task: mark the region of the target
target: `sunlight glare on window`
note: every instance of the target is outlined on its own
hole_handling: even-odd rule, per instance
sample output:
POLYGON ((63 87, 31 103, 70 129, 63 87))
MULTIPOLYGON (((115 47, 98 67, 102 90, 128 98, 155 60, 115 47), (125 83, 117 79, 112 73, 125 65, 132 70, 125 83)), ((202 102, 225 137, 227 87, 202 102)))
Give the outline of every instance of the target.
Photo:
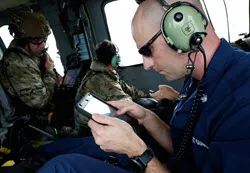
MULTIPOLYGON (((227 8, 229 21, 230 39, 231 42, 235 41, 240 38, 242 38, 243 37, 238 34, 245 33, 249 33, 249 1, 247 0, 243 0, 233 1, 225 0, 227 8)), ((206 0, 205 2, 209 13, 213 24, 215 28, 215 30, 219 37, 222 37, 228 40, 228 32, 226 14, 225 7, 223 1, 224 0, 206 0)))
POLYGON ((0 35, 4 43, 6 48, 8 47, 10 43, 13 39, 13 38, 10 34, 8 29, 8 25, 5 25, 1 27, 0 30, 0 35))
POLYGON ((131 28, 131 24, 133 16, 138 6, 138 5, 135 1, 131 0, 118 0, 120 1, 115 1, 108 3, 105 7, 105 11, 109 30, 112 42, 113 42, 117 45, 119 49, 119 53, 121 56, 121 61, 120 65, 123 66, 128 66, 142 63, 142 57, 138 52, 138 50, 134 41, 132 37, 131 28))
POLYGON ((48 49, 48 53, 51 57, 54 62, 56 71, 62 76, 64 75, 64 68, 61 61, 60 55, 58 53, 58 49, 56 44, 56 40, 55 39, 52 30, 51 33, 48 37, 48 39, 46 43, 47 43, 48 49))

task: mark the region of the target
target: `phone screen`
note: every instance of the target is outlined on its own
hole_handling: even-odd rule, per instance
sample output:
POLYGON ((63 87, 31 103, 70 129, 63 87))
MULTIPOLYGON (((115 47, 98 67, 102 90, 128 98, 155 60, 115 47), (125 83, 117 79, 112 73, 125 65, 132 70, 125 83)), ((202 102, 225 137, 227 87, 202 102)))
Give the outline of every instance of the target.
MULTIPOLYGON (((95 113, 111 117, 116 117, 126 122, 131 125, 136 133, 138 133, 138 121, 132 117, 126 114, 123 114, 118 116, 116 112, 118 110, 100 99, 96 98, 96 97, 89 93, 86 93, 84 97, 77 103, 76 108, 82 115, 83 116, 87 117, 89 119, 91 119, 91 115, 95 113)), ((82 121, 86 121, 86 118, 85 119, 82 121)), ((81 118, 81 116, 78 117, 81 118)))
POLYGON ((80 68, 77 68, 73 69, 69 69, 66 73, 63 83, 63 85, 70 86, 68 87, 73 87, 75 85, 78 75, 80 71, 80 68))
POLYGON ((91 97, 90 99, 84 108, 84 110, 90 113, 91 114, 96 113, 108 116, 113 116, 117 115, 116 112, 116 110, 108 105, 99 100, 94 97, 91 97))

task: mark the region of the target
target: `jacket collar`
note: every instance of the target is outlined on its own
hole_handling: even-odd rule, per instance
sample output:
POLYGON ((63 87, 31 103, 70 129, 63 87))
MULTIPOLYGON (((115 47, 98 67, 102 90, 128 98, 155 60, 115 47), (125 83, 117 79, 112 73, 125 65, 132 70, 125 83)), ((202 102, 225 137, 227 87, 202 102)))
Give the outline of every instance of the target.
POLYGON ((232 63, 232 59, 234 52, 234 48, 232 48, 230 44, 224 39, 222 37, 220 45, 214 55, 208 66, 205 79, 204 80, 203 84, 206 85, 213 82, 214 81, 216 81, 223 76, 225 72, 223 71, 232 63))
POLYGON ((100 62, 95 60, 93 60, 90 66, 90 69, 94 71, 103 73, 107 74, 111 77, 117 79, 115 80, 119 80, 119 76, 115 70, 112 71, 107 68, 107 66, 100 62))
POLYGON ((31 54, 24 48, 20 46, 18 46, 17 42, 18 44, 18 40, 17 39, 13 39, 10 44, 8 48, 9 49, 15 49, 19 51, 28 56, 31 56, 31 54))

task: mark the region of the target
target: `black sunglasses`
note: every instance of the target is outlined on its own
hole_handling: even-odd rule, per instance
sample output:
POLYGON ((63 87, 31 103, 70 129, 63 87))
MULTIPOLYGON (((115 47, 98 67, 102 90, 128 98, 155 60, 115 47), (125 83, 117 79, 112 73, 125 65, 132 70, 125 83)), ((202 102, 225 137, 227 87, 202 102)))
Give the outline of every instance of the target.
POLYGON ((37 45, 39 45, 43 43, 44 41, 44 44, 47 40, 47 37, 43 38, 44 37, 32 37, 34 38, 30 38, 29 40, 32 44, 37 45))
POLYGON ((162 33, 160 29, 145 45, 141 47, 138 51, 142 56, 146 56, 147 57, 151 56, 152 53, 150 48, 149 47, 161 34, 162 33))

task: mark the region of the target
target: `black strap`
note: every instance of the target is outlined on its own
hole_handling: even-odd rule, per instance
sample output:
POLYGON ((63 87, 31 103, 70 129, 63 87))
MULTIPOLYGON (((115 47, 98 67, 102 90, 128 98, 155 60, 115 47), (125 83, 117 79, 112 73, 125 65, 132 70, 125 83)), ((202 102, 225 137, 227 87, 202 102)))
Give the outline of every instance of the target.
POLYGON ((146 0, 135 0, 137 4, 139 4, 144 1, 146 0))

